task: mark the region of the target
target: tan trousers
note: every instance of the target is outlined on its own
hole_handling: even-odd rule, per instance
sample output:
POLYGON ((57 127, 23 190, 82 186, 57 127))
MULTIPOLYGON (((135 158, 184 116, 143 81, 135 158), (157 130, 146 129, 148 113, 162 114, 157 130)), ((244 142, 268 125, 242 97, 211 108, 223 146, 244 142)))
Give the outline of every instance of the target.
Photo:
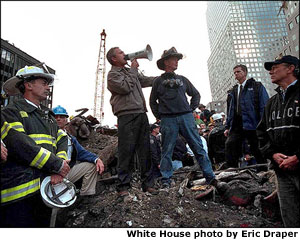
POLYGON ((97 180, 97 176, 98 172, 96 170, 96 165, 92 163, 86 162, 81 162, 81 163, 74 165, 66 177, 72 182, 74 183, 80 179, 82 177, 83 177, 82 186, 80 190, 80 194, 81 196, 88 195, 92 195, 96 193, 95 189, 97 180))

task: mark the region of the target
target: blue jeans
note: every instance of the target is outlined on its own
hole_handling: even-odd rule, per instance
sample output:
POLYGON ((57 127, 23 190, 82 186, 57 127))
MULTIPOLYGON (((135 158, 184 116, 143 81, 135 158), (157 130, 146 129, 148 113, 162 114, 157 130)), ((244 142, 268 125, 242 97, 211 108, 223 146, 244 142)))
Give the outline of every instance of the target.
POLYGON ((194 154, 201 168, 208 184, 216 177, 212 169, 211 162, 207 154, 203 148, 202 142, 199 134, 198 133, 194 118, 192 113, 187 113, 182 115, 173 117, 162 117, 161 120, 162 146, 162 152, 161 156, 160 169, 162 176, 162 182, 169 182, 173 174, 172 163, 172 156, 177 137, 179 133, 184 137, 194 154))
POLYGON ((183 167, 182 161, 177 160, 173 160, 172 163, 172 167, 173 171, 179 170, 178 169, 183 167))

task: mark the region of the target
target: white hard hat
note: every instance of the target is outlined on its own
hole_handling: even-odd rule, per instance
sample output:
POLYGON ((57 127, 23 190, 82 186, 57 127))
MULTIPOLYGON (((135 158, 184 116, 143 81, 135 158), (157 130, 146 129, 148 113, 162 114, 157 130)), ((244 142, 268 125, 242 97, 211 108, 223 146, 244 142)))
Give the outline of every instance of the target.
POLYGON ((221 119, 222 119, 222 115, 218 113, 212 115, 212 119, 215 121, 221 119))
POLYGON ((225 116, 225 113, 223 112, 219 113, 223 116, 225 116))
POLYGON ((42 182, 40 189, 41 194, 43 201, 48 207, 53 208, 63 208, 71 206, 76 200, 77 199, 76 192, 76 188, 74 184, 68 180, 63 178, 63 182, 59 183, 60 184, 52 185, 51 182, 51 178, 52 177, 48 176, 42 182))
POLYGON ((15 76, 7 80, 3 85, 3 89, 8 95, 13 96, 18 94, 19 93, 20 93, 19 89, 16 86, 16 84, 24 80, 26 80, 26 78, 33 77, 40 77, 47 80, 50 85, 52 83, 54 79, 54 75, 49 73, 47 73, 41 68, 34 66, 25 66, 25 67, 17 71, 16 76, 15 76))

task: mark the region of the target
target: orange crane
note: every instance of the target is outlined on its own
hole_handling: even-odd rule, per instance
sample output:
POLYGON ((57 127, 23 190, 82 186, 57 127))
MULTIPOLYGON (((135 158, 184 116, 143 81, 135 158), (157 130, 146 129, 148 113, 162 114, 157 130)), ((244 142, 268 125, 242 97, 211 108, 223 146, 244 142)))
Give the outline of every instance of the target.
POLYGON ((106 50, 105 46, 106 36, 105 29, 103 29, 102 33, 99 35, 101 36, 99 53, 98 58, 98 60, 96 72, 95 91, 94 98, 94 117, 98 119, 101 126, 104 118, 104 113, 103 109, 104 105, 105 82, 105 74, 106 68, 105 64, 106 50))

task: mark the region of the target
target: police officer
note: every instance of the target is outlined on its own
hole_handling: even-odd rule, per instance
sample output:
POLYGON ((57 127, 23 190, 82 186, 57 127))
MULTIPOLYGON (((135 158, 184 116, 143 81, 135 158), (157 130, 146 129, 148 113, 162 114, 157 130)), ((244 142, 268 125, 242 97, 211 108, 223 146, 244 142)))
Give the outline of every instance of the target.
POLYGON ((291 55, 287 55, 272 62, 266 62, 264 65, 266 70, 268 70, 273 84, 278 84, 277 93, 268 102, 265 108, 263 117, 257 128, 257 133, 259 141, 259 146, 265 158, 270 159, 273 165, 278 181, 278 192, 281 214, 285 227, 300 227, 299 214, 299 171, 300 149, 299 139, 300 133, 300 111, 299 102, 300 98, 299 79, 299 59, 291 55))

